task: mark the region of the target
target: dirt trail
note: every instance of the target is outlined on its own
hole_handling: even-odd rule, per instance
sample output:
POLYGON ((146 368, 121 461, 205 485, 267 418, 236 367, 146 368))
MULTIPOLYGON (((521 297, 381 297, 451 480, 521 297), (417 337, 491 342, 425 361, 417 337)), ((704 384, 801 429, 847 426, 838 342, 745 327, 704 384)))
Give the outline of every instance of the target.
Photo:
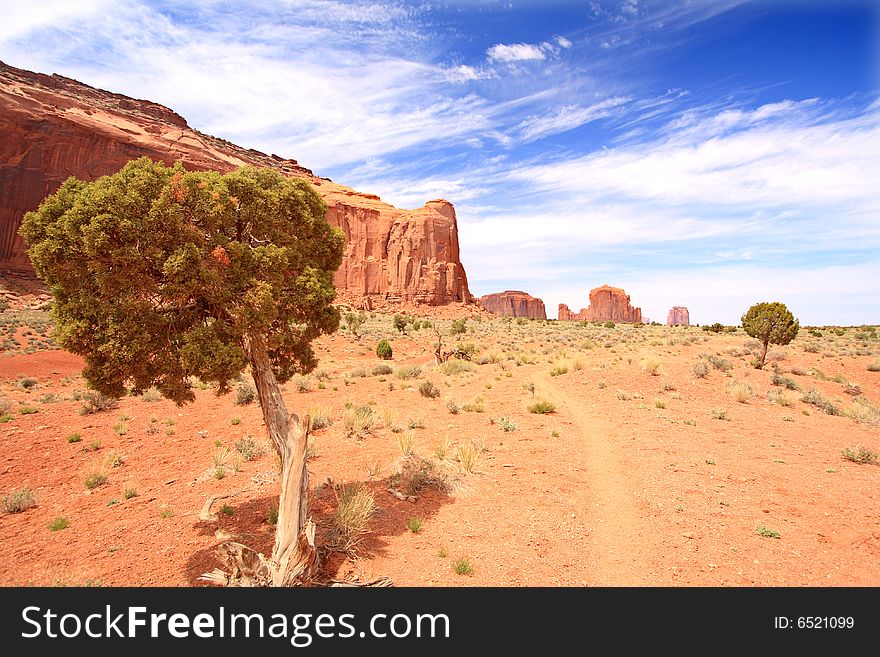
MULTIPOLYGON (((547 390, 552 391, 550 398, 558 402, 558 411, 571 419, 575 429, 574 436, 580 449, 586 477, 585 508, 592 529, 591 540, 592 582, 599 586, 644 586, 650 584, 647 577, 648 569, 643 562, 645 550, 651 550, 647 533, 642 527, 631 483, 624 472, 615 449, 614 430, 606 420, 590 412, 587 400, 567 391, 552 377, 545 374, 541 381, 547 390)), ((656 558, 650 560, 656 564, 656 558)))

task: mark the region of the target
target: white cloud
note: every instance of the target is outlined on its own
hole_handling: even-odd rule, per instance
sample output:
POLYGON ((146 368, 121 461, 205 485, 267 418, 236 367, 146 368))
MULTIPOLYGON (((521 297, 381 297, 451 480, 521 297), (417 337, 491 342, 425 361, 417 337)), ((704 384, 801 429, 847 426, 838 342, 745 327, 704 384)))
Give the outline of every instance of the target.
POLYGON ((538 45, 522 43, 514 44, 497 44, 491 47, 487 51, 487 55, 490 62, 500 62, 504 63, 545 59, 545 54, 543 49, 538 45))
POLYGON ((727 110, 712 116, 677 123, 671 133, 650 142, 617 148, 555 163, 522 168, 510 173, 513 179, 528 180, 546 189, 576 192, 585 199, 613 195, 625 198, 677 204, 801 206, 834 203, 880 208, 876 182, 880 177, 880 114, 875 113, 856 118, 820 122, 802 110, 813 105, 813 100, 803 105, 782 103, 750 112, 727 110))
POLYGON ((572 47, 572 42, 568 39, 563 36, 556 36, 556 42, 561 48, 568 49, 572 47))
POLYGON ((528 142, 553 134, 569 131, 587 123, 610 115, 615 108, 626 103, 628 99, 623 97, 613 97, 586 107, 571 105, 566 105, 556 108, 550 113, 541 116, 525 118, 517 127, 520 140, 528 142))

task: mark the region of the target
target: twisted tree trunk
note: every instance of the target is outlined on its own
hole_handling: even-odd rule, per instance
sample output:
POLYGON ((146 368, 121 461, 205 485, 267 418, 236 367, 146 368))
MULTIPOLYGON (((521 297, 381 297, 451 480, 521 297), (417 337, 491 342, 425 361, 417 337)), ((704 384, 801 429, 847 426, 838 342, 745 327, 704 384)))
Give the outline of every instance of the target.
POLYGON ((301 423, 297 415, 288 413, 272 369, 264 337, 260 335, 251 335, 248 340, 247 350, 265 423, 282 465, 282 477, 275 542, 270 564, 272 583, 276 586, 286 586, 307 583, 313 574, 317 556, 314 545, 314 526, 308 518, 308 474, 306 464, 309 418, 305 417, 301 423))

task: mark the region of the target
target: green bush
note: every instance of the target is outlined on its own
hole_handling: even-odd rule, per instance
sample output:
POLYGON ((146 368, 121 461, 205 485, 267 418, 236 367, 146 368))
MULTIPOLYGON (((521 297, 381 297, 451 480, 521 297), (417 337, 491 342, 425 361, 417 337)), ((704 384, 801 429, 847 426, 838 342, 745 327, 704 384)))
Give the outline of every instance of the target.
POLYGON ((546 414, 554 412, 555 408, 555 404, 545 400, 538 400, 527 407, 529 412, 535 414, 546 414))
POLYGON ((6 513, 19 513, 29 508, 36 506, 36 499, 34 493, 28 488, 25 487, 20 489, 15 490, 11 493, 3 498, 3 508, 6 513))
POLYGON ((253 386, 244 382, 240 382, 236 388, 236 394, 235 405, 248 405, 254 402, 256 397, 256 391, 253 386))
POLYGON ((393 352, 392 348, 390 344, 387 340, 383 339, 378 344, 376 348, 377 357, 383 360, 390 360, 393 356, 393 352))

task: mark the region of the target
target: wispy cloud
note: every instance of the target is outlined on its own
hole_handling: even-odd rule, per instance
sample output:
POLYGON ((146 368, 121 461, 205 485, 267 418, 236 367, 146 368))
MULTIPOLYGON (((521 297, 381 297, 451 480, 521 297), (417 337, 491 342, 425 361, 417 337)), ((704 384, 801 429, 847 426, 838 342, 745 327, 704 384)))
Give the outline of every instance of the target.
POLYGON ((516 62, 534 60, 541 60, 545 59, 545 52, 540 46, 532 44, 520 43, 514 44, 497 44, 491 47, 487 51, 487 56, 490 62, 516 62))

